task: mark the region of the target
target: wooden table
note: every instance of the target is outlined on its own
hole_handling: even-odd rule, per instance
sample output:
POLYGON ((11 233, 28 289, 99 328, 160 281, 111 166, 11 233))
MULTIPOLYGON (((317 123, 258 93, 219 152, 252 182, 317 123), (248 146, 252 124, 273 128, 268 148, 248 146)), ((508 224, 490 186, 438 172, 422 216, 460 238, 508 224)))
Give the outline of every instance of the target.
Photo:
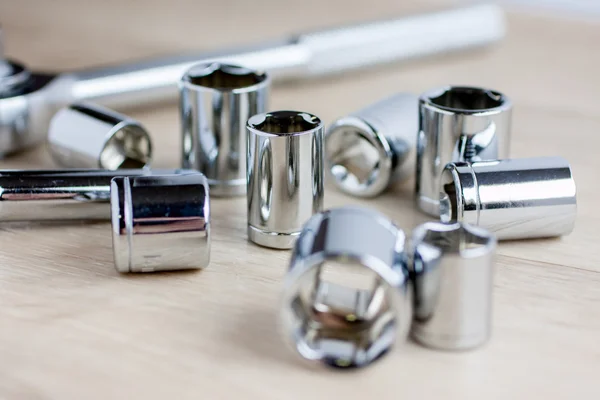
MULTIPOLYGON (((512 156, 562 155, 571 161, 578 186, 579 208, 575 233, 563 238, 502 243, 498 249, 493 339, 486 347, 467 353, 435 352, 408 342, 368 369, 348 373, 305 368, 283 344, 277 330, 278 296, 290 253, 259 248, 246 241, 245 199, 213 199, 213 239, 211 267, 201 272, 120 276, 113 268, 109 224, 11 224, 0 227, 0 399, 97 399, 138 398, 243 399, 342 398, 387 399, 599 398, 600 392, 600 273, 598 186, 600 115, 598 111, 600 23, 510 13, 508 38, 493 49, 351 73, 342 76, 279 86, 273 92, 272 107, 302 109, 313 112, 327 121, 397 91, 419 92, 448 82, 494 87, 510 95, 515 103, 512 156)), ((7 35, 8 54, 38 68, 74 68, 262 40, 286 33, 403 14, 439 4, 429 1, 414 7, 399 1, 307 0, 286 4, 276 1, 135 1, 19 0, 0 3, 0 15, 7 35)), ((175 105, 130 111, 151 130, 157 149, 156 167, 176 167, 179 161, 179 126, 175 105)), ((325 206, 359 204, 382 210, 408 231, 426 218, 414 210, 411 182, 377 199, 363 201, 344 196, 328 185, 325 206)), ((0 168, 50 168, 54 166, 43 147, 2 161, 0 168)))

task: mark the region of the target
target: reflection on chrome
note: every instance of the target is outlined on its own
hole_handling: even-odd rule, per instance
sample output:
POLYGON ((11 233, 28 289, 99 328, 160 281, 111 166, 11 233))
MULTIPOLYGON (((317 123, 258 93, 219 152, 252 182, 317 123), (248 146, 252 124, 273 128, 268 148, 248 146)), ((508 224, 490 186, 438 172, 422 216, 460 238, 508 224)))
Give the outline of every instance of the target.
POLYGON ((323 203, 323 125, 318 117, 308 113, 292 111, 278 111, 269 113, 256 115, 249 119, 247 126, 248 134, 247 179, 248 221, 248 236, 251 241, 263 246, 283 249, 292 247, 304 223, 315 213, 321 211, 323 203))

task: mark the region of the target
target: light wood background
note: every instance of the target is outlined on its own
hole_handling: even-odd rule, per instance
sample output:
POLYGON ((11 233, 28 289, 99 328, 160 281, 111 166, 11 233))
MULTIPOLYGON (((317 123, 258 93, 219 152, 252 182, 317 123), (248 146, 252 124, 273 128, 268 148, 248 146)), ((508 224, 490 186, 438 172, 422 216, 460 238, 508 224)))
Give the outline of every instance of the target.
MULTIPOLYGON (((201 272, 122 276, 113 269, 109 224, 13 224, 0 226, 0 399, 122 399, 126 398, 219 399, 302 399, 309 398, 416 399, 600 398, 600 340, 599 159, 600 23, 551 15, 509 13, 509 37, 493 49, 373 69, 336 77, 275 87, 272 108, 305 109, 328 121, 398 91, 420 92, 447 83, 489 86, 511 95, 515 105, 512 156, 562 155, 571 161, 578 188, 578 220, 574 234, 564 238, 503 243, 498 248, 493 339, 480 350, 463 353, 435 352, 407 342, 370 368, 348 373, 306 368, 283 344, 277 330, 278 296, 290 253, 259 248, 245 241, 245 199, 213 199, 213 239, 211 267, 201 272)), ((8 54, 36 68, 69 69, 193 50, 210 49, 274 38, 286 33, 399 15, 434 8, 442 2, 363 1, 357 0, 157 1, 3 0, 0 4, 0 20, 6 30, 8 54)), ((131 111, 151 130, 157 149, 156 167, 176 167, 179 160, 179 127, 175 105, 131 111)), ((361 204, 382 210, 407 231, 426 219, 413 209, 411 182, 373 201, 360 201, 340 194, 328 185, 325 205, 361 204)), ((43 147, 0 162, 0 168, 49 168, 53 166, 43 147)))

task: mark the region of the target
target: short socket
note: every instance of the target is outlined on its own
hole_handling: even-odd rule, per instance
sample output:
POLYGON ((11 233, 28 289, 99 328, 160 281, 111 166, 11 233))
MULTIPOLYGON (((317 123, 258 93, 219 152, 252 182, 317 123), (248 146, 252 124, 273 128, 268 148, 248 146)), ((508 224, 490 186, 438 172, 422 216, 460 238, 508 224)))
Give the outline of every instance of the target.
POLYGON ((325 139, 325 149, 327 169, 333 183, 343 192, 359 197, 373 197, 378 195, 391 185, 414 174, 414 161, 415 147, 418 128, 418 96, 406 93, 400 93, 380 101, 365 108, 335 121, 328 129, 325 139))
POLYGON ((56 164, 66 168, 97 168, 111 170, 115 170, 123 168, 141 168, 149 165, 152 157, 152 147, 151 140, 147 132, 141 124, 133 119, 100 106, 88 104, 74 104, 59 111, 52 119, 49 127, 48 138, 49 150, 56 164))
POLYGON ((495 233, 500 240, 537 238, 567 235, 574 229, 577 211, 576 187, 568 161, 560 157, 542 157, 536 158, 513 159, 467 163, 454 163, 448 164, 442 174, 441 187, 441 219, 445 222, 464 222, 485 228, 495 233))
POLYGON ((419 132, 417 140, 416 195, 417 205, 422 211, 439 218, 439 180, 444 167, 451 162, 474 161, 499 159, 508 157, 509 148, 512 102, 500 92, 482 88, 449 86, 425 92, 419 99, 419 132))
POLYGON ((111 183, 111 214, 114 260, 116 269, 120 272, 147 272, 205 268, 210 262, 210 207, 208 183, 202 174, 197 174, 132 177, 115 177, 111 183))
POLYGON ((227 196, 244 195, 246 191, 246 122, 251 116, 265 112, 267 108, 270 80, 265 72, 253 70, 238 66, 214 62, 195 65, 184 74, 180 82, 180 106, 182 129, 182 167, 194 169, 206 174, 213 196, 227 196))
POLYGON ((314 216, 304 226, 293 251, 290 266, 284 281, 281 314, 283 334, 294 351, 304 359, 335 367, 346 368, 366 366, 387 353, 397 342, 406 339, 412 319, 412 290, 404 258, 405 235, 390 220, 380 213, 368 209, 353 207, 345 207, 325 211, 314 216))
POLYGON ((412 260, 411 271, 415 296, 414 321, 410 332, 416 341, 428 347, 446 350, 465 350, 480 346, 489 339, 491 332, 493 272, 496 243, 494 235, 483 229, 463 224, 445 224, 437 222, 428 222, 414 229, 412 240, 412 260))
POLYGON ((292 248, 305 222, 314 214, 322 210, 323 200, 323 125, 319 118, 308 113, 292 111, 278 111, 269 113, 256 115, 249 119, 247 126, 248 132, 247 182, 248 222, 248 236, 251 241, 262 246, 281 249, 292 248))

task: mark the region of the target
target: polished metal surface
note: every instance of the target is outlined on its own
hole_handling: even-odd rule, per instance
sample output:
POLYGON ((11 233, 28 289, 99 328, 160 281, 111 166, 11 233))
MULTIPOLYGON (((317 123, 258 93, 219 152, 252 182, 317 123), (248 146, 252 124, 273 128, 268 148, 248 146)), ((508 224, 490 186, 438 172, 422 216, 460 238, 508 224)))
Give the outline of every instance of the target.
POLYGON ((276 111, 251 117, 247 122, 248 138, 247 173, 248 237, 251 241, 262 246, 283 249, 292 248, 297 237, 304 223, 314 214, 321 211, 323 206, 323 125, 319 118, 308 113, 293 111, 276 111))
POLYGON ((144 127, 134 119, 105 108, 90 104, 74 104, 59 111, 51 120, 48 135, 48 147, 55 162, 59 165, 66 168, 96 168, 112 170, 124 168, 134 169, 149 166, 152 154, 152 146, 150 137, 144 127))
POLYGON ((411 267, 411 273, 414 284, 414 319, 411 329, 411 335, 418 342, 428 347, 445 350, 464 350, 477 347, 485 343, 491 334, 492 299, 494 264, 496 241, 494 235, 483 229, 459 223, 447 224, 436 222, 429 222, 419 226, 413 231, 411 252, 413 258, 411 267))
POLYGON ((284 280, 281 314, 281 323, 286 340, 297 353, 304 359, 339 368, 363 367, 378 359, 389 351, 396 342, 406 338, 412 320, 412 290, 404 258, 405 235, 387 218, 378 212, 364 208, 346 207, 324 211, 312 217, 303 228, 294 248, 288 272, 284 280))
POLYGON ((576 187, 568 161, 560 157, 541 157, 537 158, 512 159, 466 163, 454 163, 447 165, 442 176, 441 187, 441 220, 447 222, 462 221, 485 228, 495 233, 499 239, 521 239, 560 236, 569 234, 574 228, 577 210, 576 187))
POLYGON ((207 177, 213 196, 246 195, 246 146, 247 142, 246 123, 250 117, 267 111, 270 80, 266 73, 238 66, 214 62, 195 65, 183 75, 180 84, 180 107, 182 131, 182 167, 199 170, 207 177))
POLYGON ((111 218, 115 267, 120 272, 148 272, 203 268, 208 266, 210 258, 210 212, 209 189, 206 178, 201 174, 196 174, 117 177, 112 180, 110 193, 111 201, 111 218))
POLYGON ((389 62, 409 59, 487 45, 502 38, 505 33, 504 13, 499 6, 483 4, 438 12, 315 33, 296 35, 286 39, 251 48, 170 58, 109 68, 59 74, 34 72, 28 74, 27 85, 17 90, 7 90, 8 80, 0 81, 0 154, 6 155, 45 140, 50 118, 63 106, 79 101, 88 100, 115 108, 175 98, 177 94, 176 85, 185 71, 198 62, 218 61, 260 70, 267 70, 276 80, 317 76, 389 62))
POLYGON ((65 170, 0 170, 0 222, 11 221, 83 220, 110 220, 110 181, 117 176, 134 176, 158 174, 199 174, 195 171, 177 170, 162 170, 134 169, 114 171, 100 170, 82 170, 69 169, 65 170))
POLYGON ((419 103, 419 130, 417 143, 416 192, 417 205, 422 211, 433 216, 439 217, 439 186, 440 176, 446 165, 451 162, 476 161, 504 158, 508 156, 511 122, 512 102, 504 95, 496 91, 482 88, 449 86, 432 90, 421 95, 419 103))
POLYGON ((325 155, 328 173, 332 181, 339 189, 348 194, 360 197, 375 197, 392 184, 414 174, 414 158, 418 125, 418 96, 406 93, 400 93, 380 101, 365 108, 335 121, 329 128, 325 137, 325 155))

